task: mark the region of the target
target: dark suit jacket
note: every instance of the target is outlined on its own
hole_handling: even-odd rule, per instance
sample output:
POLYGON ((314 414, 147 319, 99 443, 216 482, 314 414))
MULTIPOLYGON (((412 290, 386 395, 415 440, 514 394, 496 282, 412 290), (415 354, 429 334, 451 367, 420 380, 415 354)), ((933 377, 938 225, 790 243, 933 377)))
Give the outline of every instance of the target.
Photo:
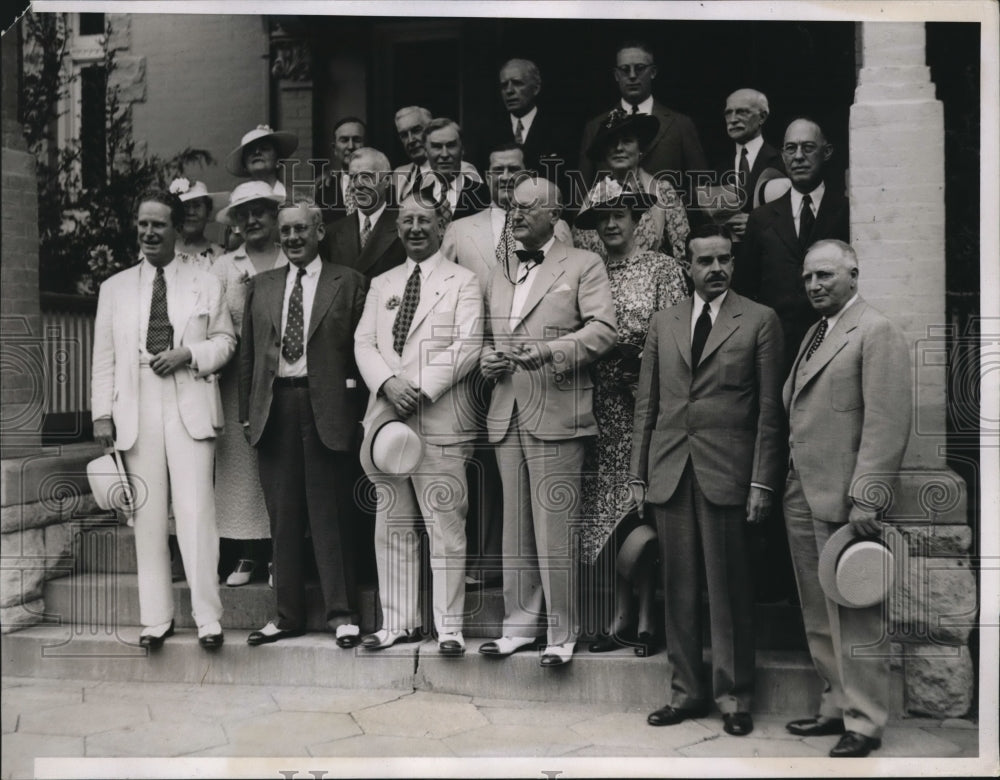
POLYGON ((744 505, 752 482, 767 486, 780 495, 783 460, 784 421, 781 398, 783 344, 780 325, 774 312, 730 291, 724 300, 697 367, 691 367, 691 321, 693 297, 653 315, 644 348, 637 393, 632 444, 631 473, 648 483, 647 501, 661 505, 673 496, 689 457, 703 494, 715 505, 744 505))
MULTIPOLYGON (((804 254, 795 231, 791 205, 791 193, 752 211, 748 220, 743 244, 734 273, 733 287, 739 293, 774 309, 781 321, 785 337, 786 370, 790 366, 806 331, 818 318, 806 295, 801 277, 804 254)), ((843 194, 827 186, 816 219, 811 242, 830 238, 849 241, 848 201, 843 194)))
MULTIPOLYGON (((463 186, 459 194, 456 206, 452 214, 452 220, 454 220, 480 212, 489 206, 491 199, 488 185, 484 182, 474 180, 467 175, 463 179, 463 186)), ((433 181, 422 190, 428 199, 433 199, 433 181)))
MULTIPOLYGON (((769 144, 765 140, 751 168, 749 180, 743 185, 743 190, 746 194, 746 200, 742 211, 749 214, 752 209, 754 190, 761 174, 766 168, 774 168, 784 173, 785 169, 783 159, 779 150, 769 144)), ((720 183, 734 181, 733 176, 738 174, 738 169, 733 170, 736 152, 735 145, 731 144, 729 148, 729 155, 725 158, 719 160, 716 169, 720 183)))
MULTIPOLYGON (((706 159, 694 123, 688 116, 674 111, 654 100, 652 113, 660 122, 659 131, 643 155, 640 165, 653 175, 660 171, 675 171, 670 181, 679 192, 688 189, 686 181, 678 177, 687 171, 701 171, 708 170, 706 159)), ((586 152, 598 129, 608 115, 610 109, 588 121, 585 127, 581 143, 579 168, 588 191, 598 170, 587 156, 586 152)))
MULTIPOLYGON (((540 105, 522 147, 526 169, 537 171, 539 175, 549 179, 564 187, 567 172, 572 163, 569 153, 571 132, 560 120, 559 115, 540 105), (549 162, 543 163, 543 159, 549 162)), ((480 151, 481 163, 481 170, 487 170, 491 151, 503 144, 515 141, 509 113, 505 112, 500 116, 483 132, 487 143, 480 151)))
POLYGON ((336 171, 318 180, 314 186, 314 199, 316 203, 322 209, 324 225, 328 225, 346 215, 346 207, 341 188, 341 181, 344 171, 336 171))
MULTIPOLYGON (((354 451, 367 393, 354 360, 354 332, 363 312, 368 280, 355 270, 331 263, 323 263, 317 285, 306 342, 310 399, 318 435, 325 446, 334 451, 354 451)), ((273 398, 273 382, 277 375, 281 340, 281 321, 287 268, 278 268, 257 275, 250 280, 240 346, 240 378, 239 419, 250 422, 251 444, 257 446, 266 428, 273 398)))
POLYGON ((396 224, 397 209, 388 206, 372 229, 371 235, 363 250, 360 244, 360 228, 357 214, 346 215, 329 226, 321 249, 324 259, 359 271, 369 280, 405 261, 406 253, 399 239, 396 224))

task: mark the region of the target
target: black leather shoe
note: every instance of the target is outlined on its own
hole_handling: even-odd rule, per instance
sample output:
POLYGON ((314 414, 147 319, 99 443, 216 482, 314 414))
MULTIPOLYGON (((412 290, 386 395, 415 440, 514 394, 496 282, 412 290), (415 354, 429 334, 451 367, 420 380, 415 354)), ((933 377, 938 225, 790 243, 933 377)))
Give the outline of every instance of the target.
POLYGON ((605 653, 621 649, 627 645, 621 644, 614 635, 603 637, 590 643, 587 650, 592 653, 605 653))
POLYGON ((172 620, 166 631, 160 635, 141 635, 139 639, 139 643, 141 647, 145 647, 149 650, 157 650, 161 648, 165 639, 174 635, 174 621, 172 620))
POLYGON ((294 630, 279 630, 275 633, 259 631, 254 631, 250 633, 247 639, 247 644, 251 646, 257 646, 276 642, 284 639, 302 636, 306 633, 304 629, 296 629, 294 630))
POLYGON ((845 730, 844 721, 840 718, 829 718, 815 717, 792 721, 786 724, 786 731, 799 736, 820 736, 840 734, 844 734, 845 730))
POLYGON ((224 640, 224 636, 221 632, 216 634, 211 634, 199 637, 198 640, 200 646, 207 650, 216 650, 222 647, 224 640))
POLYGON ((356 647, 361 644, 361 634, 355 634, 353 635, 346 635, 337 637, 335 641, 337 646, 342 649, 351 649, 356 647))
POLYGON ((723 713, 724 731, 732 736, 745 736, 753 731, 754 726, 751 714, 749 712, 723 713))
POLYGON ((459 641, 455 640, 445 640, 440 642, 439 643, 439 654, 448 657, 460 657, 464 655, 465 649, 459 641))
POLYGON ((829 757, 866 757, 871 751, 881 747, 881 739, 870 737, 851 731, 846 731, 835 746, 829 752, 829 757))
POLYGON ((655 638, 653 634, 649 632, 640 632, 637 636, 637 644, 634 648, 634 654, 638 657, 647 657, 656 653, 655 638))
POLYGON ((653 726, 666 726, 678 724, 688 719, 705 717, 708 713, 708 708, 675 708, 667 704, 666 706, 651 713, 647 718, 648 723, 653 726))

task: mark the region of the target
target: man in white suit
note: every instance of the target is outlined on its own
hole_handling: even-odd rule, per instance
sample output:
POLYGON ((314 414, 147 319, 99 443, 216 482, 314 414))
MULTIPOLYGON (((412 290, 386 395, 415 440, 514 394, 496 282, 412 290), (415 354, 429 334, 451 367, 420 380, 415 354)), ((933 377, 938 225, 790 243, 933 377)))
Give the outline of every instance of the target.
POLYGON ((593 384, 589 365, 613 348, 618 337, 615 310, 605 265, 598 255, 568 247, 553 236, 561 211, 558 187, 545 179, 527 178, 516 186, 512 198, 512 231, 523 246, 507 268, 498 264, 491 275, 486 293, 488 334, 480 363, 483 374, 495 382, 487 423, 490 441, 496 445, 502 482, 504 510, 503 536, 505 613, 502 637, 481 646, 483 655, 504 656, 534 645, 544 633, 548 643, 540 659, 542 667, 558 666, 571 661, 579 629, 573 611, 575 574, 571 523, 579 517, 580 477, 585 437, 598 433, 592 406, 593 384))
POLYGON ((235 336, 219 282, 211 273, 175 258, 174 245, 185 211, 176 195, 153 190, 140 197, 136 214, 141 262, 109 278, 101 286, 95 325, 92 379, 92 409, 95 441, 121 451, 136 495, 135 531, 141 623, 140 644, 154 651, 174 630, 174 609, 168 543, 168 505, 172 503, 179 545, 191 592, 192 610, 201 647, 211 650, 221 647, 223 639, 217 569, 218 547, 213 490, 214 439, 223 426, 221 402, 214 374, 234 355, 235 336))
POLYGON ((374 650, 417 639, 420 548, 419 521, 423 521, 430 538, 433 612, 440 653, 452 656, 464 655, 465 644, 462 632, 468 494, 465 471, 477 430, 466 377, 476 367, 482 343, 482 298, 475 273, 449 262, 438 250, 447 218, 445 205, 436 207, 413 195, 402 202, 397 219, 399 235, 407 254, 406 262, 373 279, 355 336, 355 358, 371 396, 364 422, 366 429, 387 411, 393 411, 424 440, 423 460, 409 477, 370 473, 372 480, 388 489, 380 492, 376 513, 375 546, 384 627, 361 640, 364 647, 374 650))

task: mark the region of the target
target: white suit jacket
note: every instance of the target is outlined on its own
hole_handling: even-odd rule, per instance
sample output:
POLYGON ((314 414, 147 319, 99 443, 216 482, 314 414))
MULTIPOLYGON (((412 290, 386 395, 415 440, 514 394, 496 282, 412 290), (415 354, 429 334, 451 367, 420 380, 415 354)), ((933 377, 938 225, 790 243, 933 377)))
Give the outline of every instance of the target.
POLYGON ((426 440, 440 445, 472 440, 476 433, 474 407, 465 377, 477 366, 482 345, 483 307, 478 280, 473 272, 449 262, 442 256, 427 278, 422 279, 420 298, 401 356, 394 351, 392 330, 408 279, 407 263, 402 264, 374 278, 368 292, 363 313, 355 334, 355 357, 360 372, 371 394, 364 420, 365 428, 391 404, 377 392, 387 379, 397 375, 415 384, 430 399, 407 422, 426 440))
MULTIPOLYGON (((174 334, 173 347, 187 346, 191 351, 196 370, 184 366, 170 375, 176 384, 179 413, 189 435, 195 439, 213 438, 223 425, 222 407, 215 375, 235 353, 235 340, 231 317, 225 305, 219 280, 209 271, 174 258, 178 264, 169 314, 174 334)), ((95 324, 92 377, 92 419, 112 417, 116 432, 115 448, 124 451, 131 449, 137 439, 139 412, 138 381, 139 364, 140 268, 139 264, 113 275, 101 285, 95 324)))

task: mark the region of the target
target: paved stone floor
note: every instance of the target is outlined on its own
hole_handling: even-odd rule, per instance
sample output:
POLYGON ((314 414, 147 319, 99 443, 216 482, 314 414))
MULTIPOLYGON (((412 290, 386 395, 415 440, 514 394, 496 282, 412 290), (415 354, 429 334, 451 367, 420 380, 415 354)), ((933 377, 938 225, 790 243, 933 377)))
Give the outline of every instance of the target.
MULTIPOLYGON (((489 699, 412 690, 113 682, 5 677, 2 681, 2 778, 33 778, 34 759, 41 757, 190 757, 301 757, 289 770, 302 770, 301 777, 345 774, 364 765, 349 763, 302 763, 307 759, 346 757, 377 757, 366 773, 377 774, 401 767, 392 758, 453 759, 438 766, 454 768, 456 758, 526 757, 535 760, 517 764, 476 762, 470 776, 489 774, 498 767, 507 767, 502 773, 543 777, 545 771, 562 772, 559 759, 625 756, 639 761, 633 775, 677 774, 685 763, 665 765, 661 761, 642 763, 642 758, 824 758, 835 737, 800 739, 785 732, 781 716, 757 716, 754 734, 742 739, 725 735, 718 715, 666 728, 651 728, 645 723, 646 712, 609 705, 590 706, 489 699)), ((977 756, 979 730, 969 721, 906 720, 889 728, 878 757, 928 757, 943 759, 977 756)), ((201 777, 219 776, 225 771, 254 777, 253 764, 206 762, 201 777)), ((75 776, 112 776, 95 763, 75 761, 75 776)), ((160 762, 157 776, 183 776, 193 764, 160 762), (163 775, 164 766, 177 771, 163 775)), ((620 763, 593 765, 605 774, 619 774, 620 763)), ((412 764, 413 771, 432 772, 436 764, 425 761, 412 764)), ((141 777, 151 765, 138 762, 127 774, 141 777)), ((268 769, 265 776, 282 777, 281 771, 268 769)))

